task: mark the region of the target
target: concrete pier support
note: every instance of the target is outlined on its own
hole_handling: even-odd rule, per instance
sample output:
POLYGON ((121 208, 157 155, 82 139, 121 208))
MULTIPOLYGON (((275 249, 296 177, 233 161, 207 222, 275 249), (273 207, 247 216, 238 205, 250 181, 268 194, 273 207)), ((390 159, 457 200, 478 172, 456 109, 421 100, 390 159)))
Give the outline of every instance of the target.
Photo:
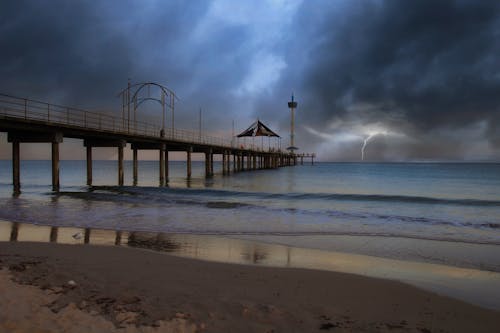
POLYGON ((168 151, 166 148, 164 151, 164 168, 165 180, 165 184, 168 184, 169 178, 169 158, 168 151))
POLYGON ((211 151, 210 150, 205 152, 205 177, 207 178, 211 177, 210 166, 211 151))
POLYGON ((256 170, 257 168, 257 155, 253 154, 255 155, 252 155, 253 170, 256 170))
POLYGON ((214 158, 214 154, 211 148, 209 151, 209 174, 211 178, 214 174, 214 167, 213 162, 214 158))
POLYGON ((190 147, 187 150, 187 178, 190 179, 192 174, 192 162, 191 157, 193 149, 194 148, 190 147))
POLYGON ((135 148, 133 148, 133 185, 136 186, 137 186, 138 182, 138 150, 135 148))
POLYGON ((236 172, 237 170, 236 154, 233 154, 233 172, 236 172))
POLYGON ((225 174, 226 175, 230 173, 229 162, 229 158, 230 156, 228 151, 224 151, 223 154, 223 174, 225 174))
POLYGON ((226 166, 227 168, 227 158, 225 149, 222 153, 222 171, 223 175, 226 175, 227 174, 226 170, 227 172, 226 166))
POLYGON ((124 184, 124 171, 123 164, 124 154, 124 150, 122 146, 121 146, 119 147, 118 148, 118 184, 119 186, 123 186, 124 184))
POLYGON ((58 192, 60 187, 59 178, 59 143, 55 142, 52 142, 52 189, 54 192, 58 192))
POLYGON ((214 154, 212 150, 210 148, 210 155, 209 153, 210 159, 210 165, 209 163, 210 169, 210 176, 212 177, 214 174, 214 154))
POLYGON ((160 149, 159 152, 159 180, 160 186, 164 186, 165 184, 165 158, 164 149, 160 149))
POLYGON ((251 160, 252 158, 252 154, 250 153, 248 153, 247 158, 247 169, 249 172, 252 168, 251 160))
POLYGON ((87 176, 87 185, 90 186, 92 185, 92 147, 86 147, 86 158, 87 176))
POLYGON ((20 185, 20 142, 18 141, 13 141, 12 144, 12 164, 13 170, 12 168, 13 180, 13 188, 14 194, 19 194, 21 186, 20 185))

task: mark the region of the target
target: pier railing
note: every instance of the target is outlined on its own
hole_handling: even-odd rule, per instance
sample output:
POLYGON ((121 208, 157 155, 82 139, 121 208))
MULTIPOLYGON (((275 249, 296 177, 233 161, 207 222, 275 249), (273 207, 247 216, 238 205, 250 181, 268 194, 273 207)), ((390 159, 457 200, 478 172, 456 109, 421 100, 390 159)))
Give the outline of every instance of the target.
MULTIPOLYGON (((4 94, 0 94, 0 117, 4 118, 8 117, 47 123, 51 125, 61 125, 93 130, 103 131, 126 135, 133 135, 158 138, 161 137, 161 127, 157 125, 140 121, 135 121, 102 113, 89 111, 81 109, 43 102, 35 100, 17 97, 4 94)), ((203 144, 231 148, 240 148, 236 140, 230 140, 222 138, 204 135, 200 135, 198 132, 184 129, 165 128, 163 138, 169 140, 197 144, 203 144)), ((269 146, 266 150, 261 146, 253 144, 245 144, 243 148, 261 151, 267 151, 271 149, 269 146)), ((278 150, 274 146, 272 150, 278 150)))

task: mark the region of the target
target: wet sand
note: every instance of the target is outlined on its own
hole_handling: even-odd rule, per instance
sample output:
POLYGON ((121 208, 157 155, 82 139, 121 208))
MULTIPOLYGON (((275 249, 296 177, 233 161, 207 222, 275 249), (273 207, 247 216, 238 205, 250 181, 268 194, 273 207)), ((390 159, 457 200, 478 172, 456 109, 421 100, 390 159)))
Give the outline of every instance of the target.
POLYGON ((217 263, 179 257, 147 250, 115 246, 70 245, 27 242, 0 242, 0 295, 0 331, 33 332, 98 332, 107 331, 130 332, 351 332, 496 332, 500 326, 500 312, 485 309, 398 282, 343 273, 291 268, 279 268, 217 263))

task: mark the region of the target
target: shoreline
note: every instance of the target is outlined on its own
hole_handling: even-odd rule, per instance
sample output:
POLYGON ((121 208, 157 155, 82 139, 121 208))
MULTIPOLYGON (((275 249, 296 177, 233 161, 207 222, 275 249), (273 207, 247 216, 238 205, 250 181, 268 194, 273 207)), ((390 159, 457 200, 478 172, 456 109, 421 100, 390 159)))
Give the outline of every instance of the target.
MULTIPOLYGON (((60 227, 0 221, 0 241, 35 242, 77 245, 101 245, 149 249, 158 252, 164 252, 177 257, 195 259, 212 262, 281 268, 293 268, 345 273, 374 278, 378 278, 405 283, 418 288, 450 297, 491 310, 500 310, 500 273, 493 271, 406 259, 381 257, 374 254, 360 253, 318 249, 301 245, 293 246, 281 243, 274 238, 264 240, 253 237, 226 237, 209 235, 119 231, 108 229, 96 229, 72 227, 60 227)), ((325 237, 331 243, 340 242, 342 238, 325 237)), ((443 243, 438 250, 443 251, 443 243)), ((467 249, 461 251, 471 251, 467 249)))
MULTIPOLYGON (((180 257, 148 250, 116 246, 95 246, 24 242, 0 242, 1 266, 9 269, 15 284, 14 291, 33 285, 43 292, 49 291, 54 298, 48 306, 52 313, 78 313, 91 314, 112 323, 115 328, 132 332, 159 327, 175 327, 180 331, 217 332, 224 331, 303 332, 331 330, 343 332, 358 331, 399 331, 432 332, 442 330, 446 332, 493 332, 500 324, 500 313, 416 288, 400 282, 345 273, 293 268, 265 267, 212 262, 180 257), (68 281, 74 281, 75 285, 68 286, 68 281)), ((1 310, 7 317, 12 310, 9 305, 1 310)))

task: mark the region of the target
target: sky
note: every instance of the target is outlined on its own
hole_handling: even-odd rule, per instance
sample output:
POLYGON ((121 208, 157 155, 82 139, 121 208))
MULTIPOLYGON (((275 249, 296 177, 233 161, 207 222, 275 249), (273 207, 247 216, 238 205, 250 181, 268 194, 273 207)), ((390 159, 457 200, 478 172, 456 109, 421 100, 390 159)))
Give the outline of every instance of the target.
MULTIPOLYGON (((203 133, 231 139, 233 121, 236 131, 242 131, 258 118, 282 136, 284 147, 289 144, 290 112, 287 105, 293 91, 297 103, 295 144, 303 152, 314 152, 324 161, 500 161, 500 1, 428 0, 324 0, 306 1, 296 0, 220 1, 142 0, 72 1, 71 0, 0 1, 0 93, 121 115, 121 101, 117 94, 130 82, 157 82, 173 90, 179 98, 175 105, 176 128, 198 130, 201 107, 203 133)), ((85 158, 81 141, 64 139, 61 159, 85 158)), ((22 158, 49 158, 48 148, 42 145, 22 145, 22 158)), ((161 110, 154 103, 139 110, 138 120, 161 122, 161 110)), ((0 137, 0 158, 10 159, 10 148, 4 132, 0 137)))

